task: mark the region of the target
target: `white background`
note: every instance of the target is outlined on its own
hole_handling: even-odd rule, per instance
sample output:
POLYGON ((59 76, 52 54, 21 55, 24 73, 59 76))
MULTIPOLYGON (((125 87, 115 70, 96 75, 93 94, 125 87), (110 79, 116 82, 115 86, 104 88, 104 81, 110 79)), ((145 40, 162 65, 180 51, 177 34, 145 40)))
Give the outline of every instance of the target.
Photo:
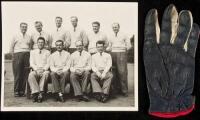
POLYGON ((136 41, 138 38, 137 34, 138 26, 138 7, 137 3, 131 2, 119 2, 115 3, 109 2, 2 2, 2 29, 3 51, 4 53, 8 53, 9 51, 10 42, 13 36, 19 32, 20 28, 19 26, 20 22, 24 22, 28 23, 28 29, 27 33, 31 35, 35 31, 34 22, 39 20, 43 22, 43 30, 51 33, 55 28, 55 17, 60 15, 63 19, 63 28, 67 29, 71 27, 70 18, 72 16, 77 16, 79 20, 79 25, 87 32, 92 30, 92 25, 90 24, 94 21, 98 21, 102 24, 100 30, 107 34, 108 38, 111 31, 112 33, 112 28, 111 26, 113 22, 119 22, 121 27, 121 31, 126 34, 130 38, 134 33, 136 41))

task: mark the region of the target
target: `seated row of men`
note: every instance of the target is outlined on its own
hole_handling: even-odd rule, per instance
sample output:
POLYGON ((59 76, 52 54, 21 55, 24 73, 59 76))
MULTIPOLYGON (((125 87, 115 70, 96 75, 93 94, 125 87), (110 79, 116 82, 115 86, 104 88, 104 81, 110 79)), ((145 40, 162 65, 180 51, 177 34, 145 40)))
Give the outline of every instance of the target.
POLYGON ((95 44, 98 51, 96 54, 90 55, 90 53, 84 50, 83 41, 76 41, 75 43, 77 50, 70 55, 70 53, 64 50, 63 51, 64 43, 62 40, 57 40, 55 44, 57 49, 58 50, 50 55, 50 51, 44 49, 45 41, 44 37, 39 37, 37 43, 39 49, 32 50, 30 53, 30 67, 34 70, 29 73, 28 82, 30 86, 33 98, 33 102, 42 102, 43 98, 44 88, 50 75, 52 82, 53 88, 53 92, 55 96, 56 100, 63 102, 66 100, 63 96, 65 92, 65 87, 67 83, 71 83, 74 91, 74 95, 78 101, 89 101, 89 98, 86 93, 87 87, 89 82, 91 81, 92 91, 96 99, 101 102, 105 102, 108 100, 111 83, 113 75, 110 69, 112 65, 112 59, 110 54, 104 52, 104 48, 105 41, 99 41, 95 44), (50 67, 50 72, 49 70, 50 67))

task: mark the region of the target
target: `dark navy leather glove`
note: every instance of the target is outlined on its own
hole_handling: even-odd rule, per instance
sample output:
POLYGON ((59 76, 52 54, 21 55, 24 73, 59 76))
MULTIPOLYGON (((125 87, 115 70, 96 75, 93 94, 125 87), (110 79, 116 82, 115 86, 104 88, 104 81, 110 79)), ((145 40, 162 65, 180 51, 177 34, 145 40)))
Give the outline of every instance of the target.
POLYGON ((194 97, 191 95, 193 90, 194 77, 195 69, 195 54, 198 41, 199 33, 199 28, 197 24, 193 23, 192 15, 190 11, 186 10, 181 11, 178 16, 177 10, 174 5, 169 5, 166 9, 163 15, 162 20, 161 31, 158 22, 158 14, 156 8, 149 11, 146 17, 145 24, 145 35, 143 51, 146 79, 150 101, 149 113, 154 116, 170 118, 188 114, 193 110, 195 101, 194 97))

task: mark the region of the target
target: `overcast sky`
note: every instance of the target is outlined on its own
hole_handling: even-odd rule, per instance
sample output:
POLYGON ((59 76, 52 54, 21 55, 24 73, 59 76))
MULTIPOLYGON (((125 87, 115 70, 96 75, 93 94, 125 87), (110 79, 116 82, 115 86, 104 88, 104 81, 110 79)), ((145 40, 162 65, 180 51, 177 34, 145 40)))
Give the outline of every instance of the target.
POLYGON ((119 2, 115 3, 109 2, 2 2, 2 31, 3 49, 3 53, 8 53, 9 49, 10 42, 14 35, 20 32, 19 26, 20 22, 24 22, 28 23, 28 29, 27 33, 31 35, 34 31, 35 33, 34 22, 39 20, 43 22, 43 30, 49 33, 55 29, 55 17, 60 15, 63 19, 63 27, 67 30, 71 26, 70 19, 71 16, 77 16, 79 19, 79 24, 87 33, 92 30, 92 25, 90 24, 94 21, 98 21, 102 24, 100 30, 104 32, 109 36, 110 32, 112 32, 111 26, 113 22, 119 22, 121 27, 120 30, 124 32, 130 38, 134 33, 135 37, 135 40, 138 40, 138 4, 133 2, 119 2))

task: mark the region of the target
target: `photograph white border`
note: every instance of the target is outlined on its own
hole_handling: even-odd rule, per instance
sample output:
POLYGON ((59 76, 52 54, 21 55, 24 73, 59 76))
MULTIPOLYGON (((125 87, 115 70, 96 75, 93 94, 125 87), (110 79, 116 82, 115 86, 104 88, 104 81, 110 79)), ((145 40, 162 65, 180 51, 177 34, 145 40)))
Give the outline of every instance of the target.
MULTIPOLYGON (((1 75, 2 73, 1 82, 1 111, 138 111, 138 38, 134 40, 134 100, 135 98, 134 102, 135 102, 133 107, 5 107, 4 104, 4 70, 4 54, 2 54, 2 66, 1 75)), ((4 53, 5 48, 6 47, 2 46, 2 53, 4 53)), ((138 2, 130 2, 137 4, 137 9, 138 7, 138 2)), ((6 42, 2 40, 2 44, 4 42, 6 42)), ((139 17, 137 13, 137 18, 138 18, 139 17)), ((137 37, 138 35, 138 30, 137 31, 137 37)), ((109 4, 109 2, 105 2, 108 4, 109 4)), ((138 19, 137 19, 137 23, 138 23, 138 19)), ((138 29, 138 25, 137 26, 138 29)))

